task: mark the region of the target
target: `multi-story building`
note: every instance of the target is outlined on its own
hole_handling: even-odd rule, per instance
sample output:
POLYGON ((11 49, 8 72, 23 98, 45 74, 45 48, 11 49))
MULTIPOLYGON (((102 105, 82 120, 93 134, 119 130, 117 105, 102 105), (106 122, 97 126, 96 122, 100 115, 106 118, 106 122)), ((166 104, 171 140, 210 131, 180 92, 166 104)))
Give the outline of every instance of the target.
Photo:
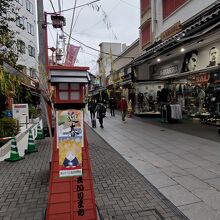
POLYGON ((11 30, 12 28, 15 32, 15 37, 17 41, 17 46, 18 58, 19 56, 17 63, 23 73, 27 74, 29 76, 34 79, 38 79, 38 53, 37 28, 36 5, 36 4, 35 0, 14 0, 15 8, 17 13, 17 17, 16 22, 10 22, 11 30))
POLYGON ((136 69, 138 73, 138 77, 142 76, 146 83, 142 88, 137 86, 137 91, 142 95, 144 102, 143 107, 138 110, 145 112, 149 111, 147 103, 151 95, 155 102, 172 103, 179 104, 183 112, 191 116, 199 115, 220 116, 219 79, 220 81, 219 69, 220 57, 218 56, 220 48, 219 34, 220 30, 220 26, 219 22, 220 16, 220 1, 212 0, 203 1, 197 0, 141 0, 141 16, 140 39, 142 48, 145 52, 145 54, 136 59, 133 65, 136 69))
MULTIPOLYGON (((106 93, 106 80, 109 75, 110 75, 112 67, 113 60, 126 48, 126 44, 117 43, 103 42, 99 44, 100 48, 100 55, 98 61, 97 59, 98 65, 98 70, 97 81, 99 85, 99 90, 97 90, 94 92, 98 94, 97 98, 99 98, 99 96, 103 96, 100 98, 104 99, 108 99, 108 95, 106 93)), ((94 94, 92 95, 97 95, 95 94, 94 94)))

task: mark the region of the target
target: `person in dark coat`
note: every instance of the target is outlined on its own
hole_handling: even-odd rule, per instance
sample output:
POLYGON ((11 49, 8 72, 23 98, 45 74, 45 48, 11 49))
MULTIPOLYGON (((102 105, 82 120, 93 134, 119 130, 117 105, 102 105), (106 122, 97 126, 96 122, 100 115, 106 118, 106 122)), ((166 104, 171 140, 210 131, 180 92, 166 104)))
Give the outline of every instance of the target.
POLYGON ((88 109, 90 112, 90 116, 92 121, 95 117, 95 115, 96 103, 94 99, 91 99, 89 103, 88 104, 88 109))
POLYGON ((115 102, 115 100, 112 96, 109 101, 109 107, 111 115, 111 116, 115 116, 116 100, 115 102))
POLYGON ((102 128, 104 128, 103 123, 103 119, 105 116, 106 108, 102 102, 99 102, 96 107, 95 111, 97 114, 97 118, 99 121, 101 129, 102 128))
POLYGON ((121 97, 123 98, 119 101, 118 105, 118 108, 121 112, 122 117, 122 121, 125 121, 125 117, 127 112, 127 108, 128 108, 127 102, 124 96, 121 97))

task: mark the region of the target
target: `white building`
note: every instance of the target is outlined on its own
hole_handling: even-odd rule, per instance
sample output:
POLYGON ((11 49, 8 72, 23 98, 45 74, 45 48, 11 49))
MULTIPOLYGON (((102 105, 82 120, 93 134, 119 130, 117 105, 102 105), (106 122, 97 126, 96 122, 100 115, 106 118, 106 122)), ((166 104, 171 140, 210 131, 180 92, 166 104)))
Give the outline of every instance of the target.
POLYGON ((38 71, 38 62, 37 29, 36 3, 35 0, 14 0, 15 8, 18 14, 18 16, 16 22, 11 22, 10 24, 11 28, 15 33, 15 37, 17 41, 17 46, 18 58, 19 56, 17 63, 21 68, 23 72, 34 79, 37 79, 38 74, 37 69, 38 71))

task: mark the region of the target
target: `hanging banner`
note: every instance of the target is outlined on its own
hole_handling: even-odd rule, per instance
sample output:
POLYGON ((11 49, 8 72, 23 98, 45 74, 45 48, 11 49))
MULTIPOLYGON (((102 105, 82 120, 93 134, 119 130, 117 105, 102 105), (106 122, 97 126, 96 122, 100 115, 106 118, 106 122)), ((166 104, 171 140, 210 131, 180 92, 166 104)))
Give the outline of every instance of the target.
POLYGON ((80 48, 79 46, 75 46, 71 44, 70 44, 67 50, 67 56, 66 54, 65 64, 63 65, 68 66, 74 66, 76 59, 77 56, 80 48))
POLYGON ((76 110, 72 109, 70 110, 60 110, 56 112, 57 126, 57 146, 59 149, 59 177, 79 176, 83 175, 82 174, 82 148, 84 145, 83 141, 84 137, 83 132, 83 110, 76 110))

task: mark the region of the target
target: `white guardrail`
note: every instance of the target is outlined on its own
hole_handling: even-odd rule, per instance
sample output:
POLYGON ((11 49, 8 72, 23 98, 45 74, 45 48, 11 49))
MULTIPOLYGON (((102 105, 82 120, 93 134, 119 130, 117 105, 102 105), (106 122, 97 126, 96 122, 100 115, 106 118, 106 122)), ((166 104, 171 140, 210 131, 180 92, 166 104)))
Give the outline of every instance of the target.
MULTIPOLYGON (((38 122, 40 125, 42 130, 43 128, 42 120, 41 120, 38 118, 35 119, 29 121, 31 122, 27 125, 29 126, 23 125, 20 129, 20 133, 16 135, 16 139, 18 151, 20 156, 24 156, 25 152, 25 149, 27 149, 28 143, 29 130, 33 131, 32 132, 33 138, 34 140, 37 136, 37 130, 38 122)), ((1 147, 0 148, 0 161, 2 161, 5 159, 10 157, 11 145, 11 140, 9 140, 6 144, 1 147)))

